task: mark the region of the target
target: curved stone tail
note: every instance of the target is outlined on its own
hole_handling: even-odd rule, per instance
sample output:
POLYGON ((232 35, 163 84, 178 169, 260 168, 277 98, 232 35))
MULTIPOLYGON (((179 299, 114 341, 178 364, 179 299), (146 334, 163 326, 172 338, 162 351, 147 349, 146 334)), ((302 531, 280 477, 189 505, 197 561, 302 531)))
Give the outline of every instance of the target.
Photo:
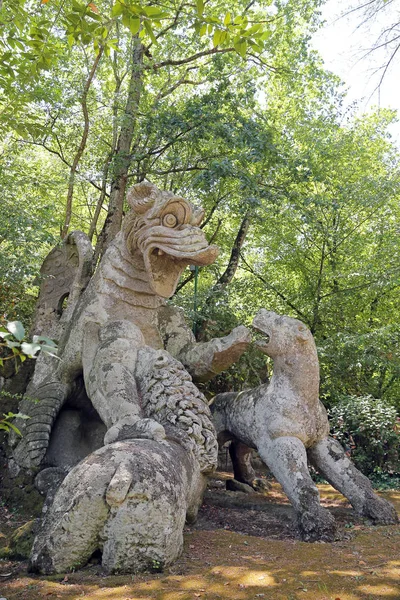
POLYGON ((34 468, 39 466, 44 459, 49 443, 51 432, 55 421, 68 395, 69 387, 66 385, 54 380, 45 382, 37 388, 33 394, 31 393, 32 400, 24 400, 24 405, 21 411, 29 417, 25 422, 25 426, 23 430, 22 438, 14 450, 14 458, 19 465, 28 468, 34 468))

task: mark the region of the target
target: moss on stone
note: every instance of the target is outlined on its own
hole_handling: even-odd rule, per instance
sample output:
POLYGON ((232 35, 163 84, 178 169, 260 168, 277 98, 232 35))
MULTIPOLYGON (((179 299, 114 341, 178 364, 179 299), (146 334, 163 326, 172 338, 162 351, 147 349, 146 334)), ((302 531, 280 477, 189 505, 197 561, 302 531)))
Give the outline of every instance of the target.
POLYGON ((34 540, 34 531, 35 521, 33 520, 26 523, 17 529, 15 531, 10 539, 8 556, 14 559, 23 560, 29 558, 34 540))

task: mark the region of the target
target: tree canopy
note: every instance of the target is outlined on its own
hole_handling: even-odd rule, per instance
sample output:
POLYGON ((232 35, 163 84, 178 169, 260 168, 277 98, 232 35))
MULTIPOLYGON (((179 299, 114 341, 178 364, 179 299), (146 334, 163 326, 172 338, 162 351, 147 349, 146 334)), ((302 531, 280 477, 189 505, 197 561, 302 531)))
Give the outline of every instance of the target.
MULTIPOLYGON (((172 301, 185 307, 192 320, 202 324, 200 336, 226 333, 235 323, 249 323, 260 306, 298 317, 311 328, 319 347, 322 370, 322 392, 328 403, 335 403, 343 394, 372 395, 398 406, 400 379, 399 332, 399 155, 387 131, 395 116, 391 111, 374 111, 357 118, 343 110, 338 78, 324 69, 322 61, 310 45, 310 37, 319 25, 319 0, 228 2, 213 0, 191 4, 172 0, 161 3, 45 0, 39 5, 28 0, 9 0, 0 8, 0 116, 3 134, 0 144, 0 176, 2 216, 0 223, 0 312, 5 319, 30 320, 41 261, 51 247, 75 228, 87 232, 96 248, 96 261, 121 226, 126 188, 146 178, 203 205, 207 214, 203 226, 209 238, 222 248, 217 264, 200 270, 197 314, 193 316, 194 273, 186 272, 172 301)), ((245 385, 262 363, 253 351, 249 359, 229 375, 232 385, 245 385)))

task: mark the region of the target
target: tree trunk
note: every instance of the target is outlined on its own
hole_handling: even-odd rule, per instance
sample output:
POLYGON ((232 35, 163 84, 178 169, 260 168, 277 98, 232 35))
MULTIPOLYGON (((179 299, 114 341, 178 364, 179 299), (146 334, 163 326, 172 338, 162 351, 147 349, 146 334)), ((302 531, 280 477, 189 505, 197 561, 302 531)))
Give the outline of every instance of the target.
MULTIPOLYGON (((199 319, 205 321, 204 316, 208 308, 221 291, 232 281, 238 267, 240 257, 240 253, 247 235, 250 224, 250 215, 247 213, 242 221, 231 251, 231 255, 227 266, 224 272, 211 289, 204 303, 199 319), (201 313, 203 313, 203 320, 201 317, 201 313)), ((202 323, 205 325, 201 327, 197 336, 198 341, 203 341, 207 336, 207 328, 206 323, 202 323)))
POLYGON ((68 234, 72 213, 72 205, 76 173, 78 165, 86 146, 89 130, 89 117, 87 105, 87 96, 96 71, 101 57, 103 53, 104 48, 100 47, 88 77, 86 81, 80 102, 81 103, 84 119, 84 129, 82 135, 80 144, 73 160, 70 171, 66 207, 65 219, 60 234, 63 240, 68 234))
POLYGON ((137 121, 137 116, 143 82, 142 78, 143 68, 143 47, 138 37, 135 37, 133 43, 132 68, 128 91, 127 101, 116 148, 110 194, 108 212, 105 222, 97 243, 95 253, 96 260, 102 256, 109 245, 121 228, 123 212, 123 205, 129 168, 131 164, 131 147, 137 121))
POLYGON ((249 214, 246 214, 241 224, 233 246, 231 252, 230 260, 225 271, 213 287, 211 293, 220 289, 231 283, 238 267, 240 257, 240 253, 247 235, 250 224, 250 219, 249 214))

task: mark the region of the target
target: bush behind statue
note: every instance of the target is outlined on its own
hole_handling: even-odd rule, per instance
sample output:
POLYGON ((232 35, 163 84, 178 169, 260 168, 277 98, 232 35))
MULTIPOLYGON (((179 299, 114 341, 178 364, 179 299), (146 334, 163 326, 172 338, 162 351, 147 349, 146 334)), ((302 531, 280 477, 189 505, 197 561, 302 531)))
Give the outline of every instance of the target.
POLYGON ((375 483, 377 487, 400 487, 400 422, 395 408, 386 402, 368 395, 359 397, 348 395, 342 397, 336 405, 329 410, 332 435, 351 453, 351 457, 356 466, 375 483))

